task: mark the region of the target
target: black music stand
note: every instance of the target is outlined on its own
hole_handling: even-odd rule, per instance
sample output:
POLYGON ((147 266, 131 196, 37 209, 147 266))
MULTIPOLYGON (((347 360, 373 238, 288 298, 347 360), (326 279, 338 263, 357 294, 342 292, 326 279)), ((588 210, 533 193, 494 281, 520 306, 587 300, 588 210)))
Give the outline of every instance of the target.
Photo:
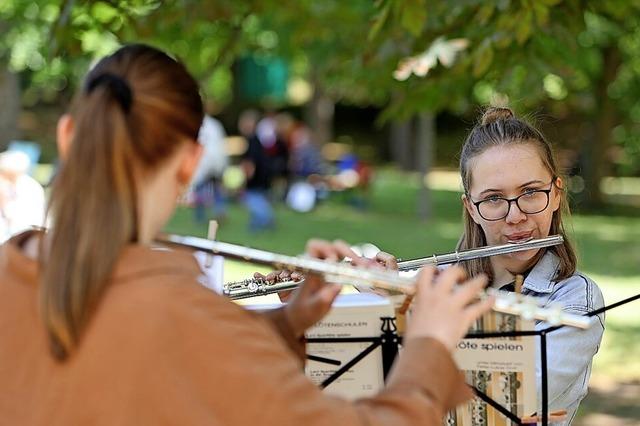
MULTIPOLYGON (((336 380, 377 348, 381 347, 382 351, 383 377, 386 379, 395 358, 398 352, 398 347, 400 343, 400 337, 396 334, 397 329, 394 317, 381 317, 381 335, 377 337, 356 337, 334 338, 310 338, 306 339, 306 343, 359 343, 370 342, 371 344, 342 366, 335 372, 324 380, 320 385, 321 388, 325 388, 336 380)), ((340 361, 333 360, 313 355, 307 355, 307 359, 334 365, 341 365, 340 361)))
MULTIPOLYGON (((388 317, 381 317, 382 323, 381 329, 382 335, 378 337, 364 338, 308 338, 307 343, 338 343, 371 342, 371 345, 366 348, 334 373, 323 381, 320 386, 324 388, 337 379, 380 345, 382 347, 383 369, 383 374, 386 379, 388 373, 398 352, 398 345, 401 344, 402 338, 396 334, 397 329, 394 318, 388 317)), ((503 332, 471 333, 466 335, 465 338, 486 338, 507 337, 538 336, 540 340, 541 368, 541 400, 542 410, 540 418, 542 426, 548 426, 549 417, 548 406, 548 381, 546 335, 563 327, 564 325, 546 327, 542 330, 534 330, 503 332)), ((475 387, 471 387, 477 396, 517 425, 524 425, 521 419, 506 408, 475 387)), ((584 315, 591 317, 631 302, 640 298, 640 294, 631 297, 590 312, 584 315)), ((339 361, 331 360, 314 356, 308 356, 309 359, 336 365, 340 365, 339 361)))

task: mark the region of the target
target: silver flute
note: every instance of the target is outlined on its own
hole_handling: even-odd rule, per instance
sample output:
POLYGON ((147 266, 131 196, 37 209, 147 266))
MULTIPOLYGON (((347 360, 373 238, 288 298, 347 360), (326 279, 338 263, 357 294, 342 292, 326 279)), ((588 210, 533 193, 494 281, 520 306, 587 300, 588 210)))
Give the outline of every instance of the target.
MULTIPOLYGON (((415 279, 397 275, 397 271, 363 269, 344 263, 337 263, 304 257, 294 257, 201 238, 186 236, 169 235, 158 241, 170 245, 175 245, 257 264, 269 265, 277 269, 306 273, 319 274, 327 282, 343 285, 358 285, 411 295, 415 294, 415 279)), ((590 324, 588 317, 564 313, 560 305, 544 306, 538 298, 492 289, 488 289, 479 296, 483 298, 490 295, 495 297, 494 311, 523 316, 525 318, 547 321, 554 325, 567 325, 582 328, 588 328, 590 324)), ((418 261, 422 260, 423 265, 437 265, 483 257, 557 245, 563 242, 562 236, 554 236, 541 239, 462 251, 446 255, 435 255, 427 258, 411 260, 413 269, 417 268, 418 261), (475 251, 475 257, 470 253, 475 251)), ((250 280, 233 283, 239 285, 234 289, 227 283, 227 295, 235 299, 246 297, 248 293, 255 295, 272 293, 298 287, 302 281, 294 282, 288 281, 267 285, 265 280, 250 280), (263 290, 251 292, 250 288, 253 283, 263 290)))
POLYGON ((526 250, 543 248, 562 244, 565 241, 561 235, 554 235, 543 238, 526 240, 522 242, 510 242, 500 245, 487 246, 441 254, 436 254, 426 257, 400 261, 398 263, 398 269, 401 271, 409 271, 418 269, 422 267, 432 265, 436 266, 456 263, 481 258, 513 253, 526 250))
POLYGON ((271 294, 294 289, 301 285, 301 281, 286 280, 277 277, 273 280, 268 280, 264 278, 251 278, 239 281, 225 283, 223 286, 223 294, 233 300, 241 299, 271 294))
MULTIPOLYGON (((274 268, 307 274, 319 274, 328 282, 343 285, 351 284, 364 286, 368 285, 380 289, 408 294, 414 294, 414 281, 405 277, 399 277, 395 271, 361 269, 346 263, 337 263, 301 256, 295 257, 246 247, 238 245, 189 236, 167 235, 157 241, 161 243, 186 247, 192 249, 256 264, 268 265, 274 268)), ((296 286, 301 284, 297 281, 296 286)))
MULTIPOLYGON (((501 245, 488 246, 442 254, 435 254, 427 257, 398 261, 398 271, 409 271, 416 270, 422 267, 432 265, 436 266, 449 264, 486 257, 512 253, 527 250, 547 247, 562 244, 564 240, 560 234, 539 239, 533 239, 523 242, 512 242, 501 245)), ((277 278, 273 281, 260 278, 251 278, 239 281, 226 283, 223 286, 223 294, 234 300, 271 294, 293 289, 301 285, 303 281, 284 280, 277 278)))

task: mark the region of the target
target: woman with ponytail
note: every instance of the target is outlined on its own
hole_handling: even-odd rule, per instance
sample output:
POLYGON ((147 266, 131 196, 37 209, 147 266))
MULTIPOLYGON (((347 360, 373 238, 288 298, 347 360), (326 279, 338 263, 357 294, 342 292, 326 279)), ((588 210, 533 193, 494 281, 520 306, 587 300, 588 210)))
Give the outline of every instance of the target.
MULTIPOLYGON (((440 425, 443 414, 470 395, 449 353, 471 324, 492 302, 473 302, 486 281, 483 276, 462 284, 464 291, 454 291, 455 284, 464 281, 464 271, 456 267, 434 279, 433 270, 425 270, 416 281, 417 291, 412 319, 408 325, 403 353, 380 394, 353 402, 325 395, 303 375, 304 331, 326 315, 339 289, 311 275, 284 307, 262 315, 250 313, 198 283, 203 275, 194 257, 186 252, 155 248, 152 242, 172 213, 182 189, 189 184, 202 150, 196 140, 204 114, 197 84, 181 64, 163 52, 148 46, 131 44, 104 58, 89 72, 69 114, 59 120, 57 135, 62 167, 53 185, 49 209, 51 229, 29 231, 16 235, 0 247, 0 425, 174 424, 187 425, 440 425)), ((367 265, 342 242, 331 243, 315 240, 308 243, 307 254, 333 262, 347 256, 359 265, 367 265)))

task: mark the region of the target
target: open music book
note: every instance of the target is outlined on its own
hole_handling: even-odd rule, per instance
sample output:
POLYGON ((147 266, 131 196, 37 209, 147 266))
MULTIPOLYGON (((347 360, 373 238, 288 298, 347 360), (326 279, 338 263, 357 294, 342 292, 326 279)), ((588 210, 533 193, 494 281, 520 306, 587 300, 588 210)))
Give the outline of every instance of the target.
MULTIPOLYGON (((535 371, 537 338, 533 336, 507 338, 463 339, 454 353, 454 358, 460 369, 464 371, 468 382, 521 419, 537 411, 537 387, 535 371)), ((337 339, 353 337, 373 338, 381 335, 382 317, 395 317, 394 308, 389 299, 370 293, 340 294, 329 314, 306 333, 307 338, 324 338, 337 339)), ((382 349, 377 347, 336 380, 325 388, 325 392, 351 399, 374 395, 384 387, 382 349)), ((307 343, 307 353, 312 356, 306 363, 305 374, 318 385, 370 346, 371 342, 307 343)), ((510 426, 512 421, 477 397, 447 414, 444 425, 453 426, 510 426)), ((532 321, 508 314, 489 312, 478 321, 471 332, 503 332, 535 329, 532 321)), ((280 305, 246 305, 249 309, 270 309, 280 305)))
MULTIPOLYGON (((536 348, 537 340, 535 336, 520 337, 472 339, 465 339, 460 342, 454 354, 454 358, 460 369, 464 371, 467 382, 520 418, 536 413, 537 393, 535 368, 536 362, 536 348)), ((450 426, 507 426, 513 424, 509 419, 476 396, 469 402, 460 406, 446 416, 444 424, 450 426)), ((473 328, 472 332, 483 332, 534 330, 533 322, 512 315, 490 312, 482 317, 473 328)))
MULTIPOLYGON (((377 337, 381 335, 382 317, 394 317, 394 311, 390 301, 380 296, 369 293, 340 294, 328 315, 306 332, 307 338, 320 338, 377 337)), ((351 399, 372 395, 381 390, 384 385, 382 352, 379 346, 366 356, 336 380, 325 388, 325 392, 351 399)), ((369 346, 371 342, 351 343, 307 343, 307 354, 335 361, 340 361, 341 365, 332 365, 312 358, 306 362, 305 374, 315 383, 319 385, 346 363, 350 361, 369 346)))

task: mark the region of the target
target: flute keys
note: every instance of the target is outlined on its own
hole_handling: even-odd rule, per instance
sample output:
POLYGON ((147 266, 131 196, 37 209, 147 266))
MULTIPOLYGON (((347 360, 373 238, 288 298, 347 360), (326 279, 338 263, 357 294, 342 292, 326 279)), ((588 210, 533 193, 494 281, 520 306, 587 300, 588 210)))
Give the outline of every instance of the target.
POLYGON ((252 281, 247 284, 247 289, 250 291, 248 292, 254 293, 258 291, 260 287, 256 281, 252 281))

